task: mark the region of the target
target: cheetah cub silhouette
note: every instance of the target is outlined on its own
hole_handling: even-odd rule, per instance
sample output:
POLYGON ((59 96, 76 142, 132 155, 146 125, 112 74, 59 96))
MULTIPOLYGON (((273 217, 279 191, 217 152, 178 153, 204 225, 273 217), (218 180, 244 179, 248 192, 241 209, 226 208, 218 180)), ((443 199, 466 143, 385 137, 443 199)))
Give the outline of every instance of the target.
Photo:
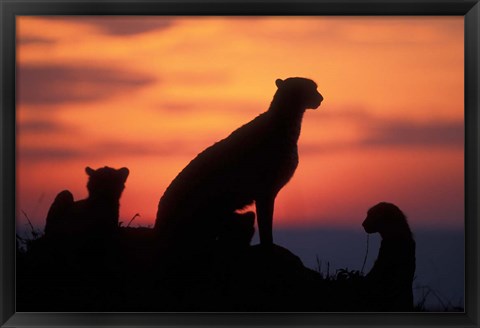
MULTIPOLYGON (((227 221, 238 216, 237 211, 255 203, 261 245, 273 245, 272 224, 275 198, 280 190, 292 177, 298 164, 297 140, 300 134, 302 120, 305 110, 318 108, 323 99, 322 95, 318 92, 316 83, 310 79, 295 77, 283 80, 277 79, 275 83, 278 88, 268 110, 233 132, 226 138, 216 143, 203 151, 186 166, 170 184, 161 198, 158 207, 155 228, 164 243, 197 247, 207 246, 219 238, 227 221)), ((251 217, 253 213, 249 212, 244 216, 251 217)))
POLYGON ((369 304, 372 310, 379 311, 414 311, 414 301, 412 288, 416 267, 416 244, 406 216, 397 206, 391 203, 381 202, 369 209, 367 213, 367 216, 362 225, 367 233, 379 233, 382 239, 378 256, 372 268, 365 278, 365 288, 366 304, 369 304))
POLYGON ((69 190, 65 190, 59 193, 52 204, 47 215, 45 230, 45 236, 48 238, 65 238, 71 236, 77 236, 85 233, 92 234, 104 234, 113 232, 118 227, 119 209, 119 200, 124 189, 126 180, 129 174, 129 170, 125 167, 118 170, 106 166, 95 170, 87 166, 85 170, 89 178, 87 185, 89 195, 86 199, 75 201, 72 194, 69 190))

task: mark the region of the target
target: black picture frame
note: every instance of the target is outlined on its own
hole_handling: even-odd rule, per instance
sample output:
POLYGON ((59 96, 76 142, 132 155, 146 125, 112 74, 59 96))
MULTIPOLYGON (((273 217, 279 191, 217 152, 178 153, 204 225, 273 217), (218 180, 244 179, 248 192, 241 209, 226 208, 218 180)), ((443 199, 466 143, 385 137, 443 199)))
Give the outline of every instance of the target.
POLYGON ((0 206, 0 231, 1 235, 0 250, 0 327, 37 326, 177 326, 251 326, 354 327, 361 326, 404 327, 436 326, 447 327, 479 327, 479 226, 479 156, 480 122, 479 117, 480 5, 478 0, 310 0, 245 0, 241 1, 201 0, 112 0, 94 1, 72 0, 0 0, 1 68, 0 97, 1 101, 0 206), (220 15, 224 16, 243 15, 459 15, 465 16, 465 220, 466 264, 465 309, 464 313, 299 313, 106 313, 19 313, 15 311, 15 126, 15 19, 16 15, 220 15))

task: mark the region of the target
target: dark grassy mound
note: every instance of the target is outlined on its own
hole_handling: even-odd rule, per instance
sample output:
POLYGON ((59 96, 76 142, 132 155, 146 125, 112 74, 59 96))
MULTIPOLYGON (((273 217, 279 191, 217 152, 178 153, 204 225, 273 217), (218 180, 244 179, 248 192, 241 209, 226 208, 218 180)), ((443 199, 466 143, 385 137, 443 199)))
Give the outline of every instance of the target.
POLYGON ((374 301, 368 299, 363 282, 364 278, 359 273, 341 270, 334 276, 325 277, 321 274, 305 267, 299 258, 286 249, 279 246, 268 248, 259 246, 227 247, 221 243, 209 253, 209 257, 189 256, 185 254, 169 254, 182 266, 169 270, 164 257, 159 251, 152 230, 147 228, 119 228, 116 233, 107 237, 94 234, 52 240, 42 237, 27 241, 26 248, 17 250, 17 311, 52 312, 117 312, 121 311, 144 312, 198 311, 221 312, 227 311, 270 312, 282 311, 305 312, 342 311, 377 311, 374 301))

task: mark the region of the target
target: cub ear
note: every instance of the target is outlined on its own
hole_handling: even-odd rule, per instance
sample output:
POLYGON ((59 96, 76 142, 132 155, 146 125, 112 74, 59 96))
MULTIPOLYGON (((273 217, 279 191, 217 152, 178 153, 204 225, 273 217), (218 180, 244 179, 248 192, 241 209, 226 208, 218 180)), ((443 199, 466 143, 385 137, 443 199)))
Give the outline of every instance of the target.
POLYGON ((281 79, 277 79, 275 82, 275 83, 278 89, 279 87, 280 89, 280 87, 283 83, 284 81, 281 79))
POLYGON ((92 176, 94 173, 96 171, 87 166, 85 169, 86 172, 88 176, 92 176))
POLYGON ((124 182, 127 178, 129 174, 129 172, 128 168, 124 167, 118 170, 118 171, 124 182))

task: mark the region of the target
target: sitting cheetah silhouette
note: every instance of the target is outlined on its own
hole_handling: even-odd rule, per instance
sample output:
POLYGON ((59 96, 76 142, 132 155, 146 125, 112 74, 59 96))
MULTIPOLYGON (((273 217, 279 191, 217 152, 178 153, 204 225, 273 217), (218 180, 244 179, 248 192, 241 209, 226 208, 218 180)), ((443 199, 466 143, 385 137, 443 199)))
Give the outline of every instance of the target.
MULTIPOLYGON (((319 107, 323 99, 322 95, 318 92, 316 83, 310 79, 294 77, 276 81, 277 90, 268 110, 236 130, 227 137, 204 150, 185 167, 170 184, 159 202, 155 225, 155 229, 163 243, 169 245, 184 246, 189 249, 209 246, 219 238, 226 221, 238 217, 237 211, 255 203, 260 242, 264 246, 273 245, 272 226, 275 199, 277 194, 293 175, 298 164, 297 140, 300 134, 302 118, 306 109, 315 109, 319 107)), ((246 213, 250 218, 253 213, 246 213)))
POLYGON ((405 214, 394 204, 385 202, 381 202, 369 209, 367 213, 367 216, 362 225, 367 233, 379 233, 382 239, 378 256, 376 261, 370 272, 366 275, 365 284, 366 290, 364 294, 365 300, 372 310, 379 311, 413 311, 413 294, 412 287, 416 266, 416 259, 415 252, 416 244, 405 214))
POLYGON ((124 189, 126 180, 129 174, 129 170, 125 167, 118 170, 106 166, 95 170, 87 166, 85 170, 89 178, 87 185, 89 194, 86 199, 75 201, 71 192, 67 190, 60 192, 56 197, 50 208, 46 218, 45 235, 46 238, 60 238, 64 239, 73 236, 77 236, 85 234, 94 234, 101 235, 113 232, 118 228, 119 208, 119 200, 124 189))

